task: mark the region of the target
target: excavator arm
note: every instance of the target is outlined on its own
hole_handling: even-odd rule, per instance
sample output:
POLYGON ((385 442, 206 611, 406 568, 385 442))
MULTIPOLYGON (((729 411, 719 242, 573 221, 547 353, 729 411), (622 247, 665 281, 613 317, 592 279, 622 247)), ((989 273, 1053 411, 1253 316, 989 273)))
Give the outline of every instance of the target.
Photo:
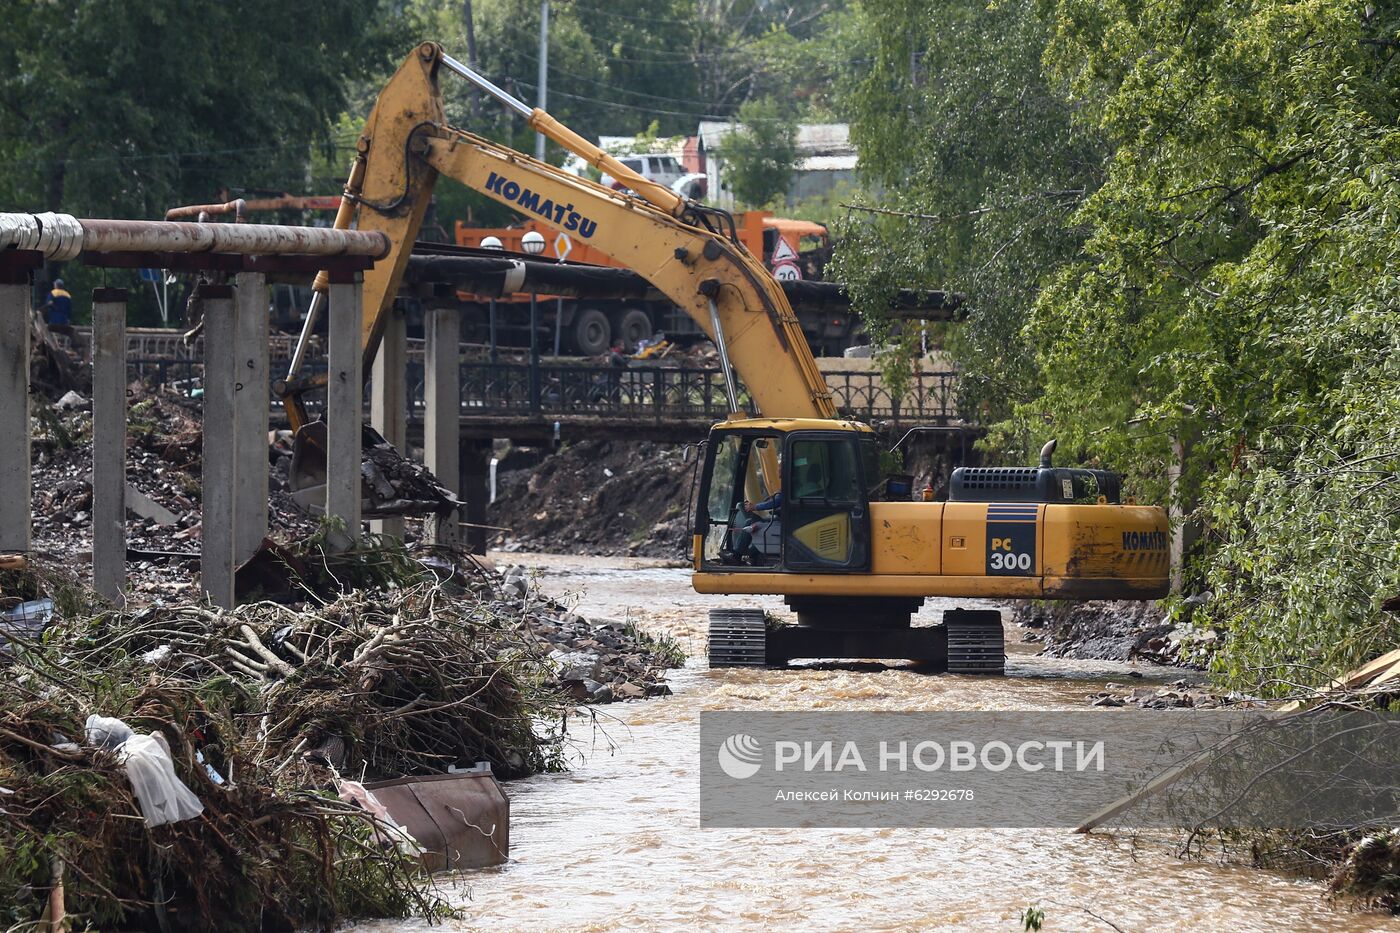
MULTIPOLYGON (((335 227, 383 231, 392 245, 389 255, 364 276, 363 369, 368 373, 438 176, 447 176, 527 216, 534 217, 594 247, 638 272, 687 313, 718 346, 731 390, 731 408, 739 410, 733 374, 737 373, 759 411, 768 417, 833 418, 837 411, 785 294, 765 268, 735 239, 728 214, 692 203, 634 172, 539 109, 530 109, 446 55, 437 43, 427 42, 407 58, 381 92, 360 140, 335 227), (623 182, 641 196, 617 192, 450 125, 446 121, 438 79, 443 70, 454 71, 501 99, 533 128, 623 182)), ((282 394, 294 430, 308 421, 299 396, 319 381, 298 379, 297 370, 325 289, 324 274, 316 280, 317 295, 282 394)))

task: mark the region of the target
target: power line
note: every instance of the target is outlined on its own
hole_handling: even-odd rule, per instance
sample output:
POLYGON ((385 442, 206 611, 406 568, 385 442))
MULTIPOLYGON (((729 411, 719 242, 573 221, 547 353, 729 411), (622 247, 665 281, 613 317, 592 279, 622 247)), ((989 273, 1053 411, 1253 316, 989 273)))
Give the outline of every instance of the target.
MULTIPOLYGON (((551 95, 623 110, 652 114, 663 114, 719 122, 735 122, 736 116, 677 111, 622 103, 559 91, 551 91, 551 95)), ((516 85, 533 91, 535 86, 525 82, 516 81, 516 85)), ((782 123, 787 122, 779 118, 762 118, 768 122, 782 123)))
MULTIPOLYGON (((81 158, 47 159, 17 159, 0 165, 6 167, 25 165, 76 165, 155 160, 185 161, 205 157, 307 149, 316 144, 312 141, 297 143, 289 143, 278 145, 240 148, 160 152, 102 156, 81 158)), ((331 140, 338 150, 352 144, 358 133, 349 136, 335 137, 331 140)))
POLYGON ((700 19, 686 20, 631 15, 573 2, 568 4, 568 7, 575 11, 585 12, 611 19, 618 19, 655 25, 671 25, 694 26, 700 24, 700 19))

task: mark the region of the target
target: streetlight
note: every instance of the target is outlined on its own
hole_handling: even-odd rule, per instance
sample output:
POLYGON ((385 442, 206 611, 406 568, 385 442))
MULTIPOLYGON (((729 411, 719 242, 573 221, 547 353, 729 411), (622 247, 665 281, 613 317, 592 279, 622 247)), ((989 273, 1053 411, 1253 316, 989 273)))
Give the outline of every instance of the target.
MULTIPOLYGON (((497 311, 497 303, 495 298, 490 298, 489 303, 489 361, 493 364, 498 363, 497 327, 496 315, 497 311)), ((479 243, 482 249, 503 250, 502 240, 495 236, 487 236, 479 243)))
MULTIPOLYGON (((530 291, 530 397, 532 412, 539 413, 541 405, 541 394, 540 363, 538 345, 538 317, 536 292, 530 291)), ((522 239, 522 247, 527 254, 534 256, 543 253, 546 244, 543 235, 536 231, 532 230, 525 233, 522 239)))

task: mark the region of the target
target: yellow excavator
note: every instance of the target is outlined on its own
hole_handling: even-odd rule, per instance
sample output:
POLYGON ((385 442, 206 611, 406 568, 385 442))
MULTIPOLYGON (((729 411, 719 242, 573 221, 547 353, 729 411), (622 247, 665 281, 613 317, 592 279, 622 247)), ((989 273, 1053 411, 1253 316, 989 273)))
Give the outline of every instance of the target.
MULTIPOLYGON (((740 244, 729 213, 690 201, 634 172, 539 109, 529 107, 451 57, 435 42, 416 48, 382 90, 361 136, 335 223, 338 229, 382 230, 393 248, 365 277, 362 335, 367 374, 438 175, 447 176, 515 210, 566 232, 635 270, 696 321, 718 348, 731 416, 711 429, 706 443, 693 532, 693 586, 700 593, 783 595, 800 624, 770 627, 759 609, 715 609, 710 614, 710 661, 713 666, 764 665, 804 658, 911 659, 951 672, 1001 672, 1005 662, 999 611, 947 609, 939 626, 913 627, 910 619, 926 598, 1153 599, 1167 594, 1169 524, 1163 509, 1120 502, 1119 478, 1109 472, 1053 467, 1049 444, 1036 468, 959 468, 943 502, 889 501, 876 433, 866 425, 841 418, 784 293, 767 269, 740 244), (454 72, 519 115, 532 128, 636 193, 615 191, 448 124, 438 82, 443 72, 454 72), (740 379, 753 411, 741 406, 740 379)), ((282 396, 305 463, 325 426, 309 421, 300 396, 325 380, 300 377, 299 368, 327 286, 321 275, 282 396)))

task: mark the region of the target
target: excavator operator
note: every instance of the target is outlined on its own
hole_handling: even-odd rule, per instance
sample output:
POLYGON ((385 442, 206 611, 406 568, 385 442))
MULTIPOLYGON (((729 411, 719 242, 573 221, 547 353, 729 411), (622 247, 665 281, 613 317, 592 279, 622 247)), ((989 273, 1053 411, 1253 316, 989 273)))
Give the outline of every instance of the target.
POLYGON ((768 498, 757 503, 745 499, 742 504, 742 511, 753 519, 741 529, 736 536, 733 551, 737 563, 747 558, 750 564, 756 566, 767 564, 766 555, 753 544, 753 538, 761 526, 774 525, 775 531, 781 521, 780 515, 783 499, 782 491, 778 490, 768 498), (759 515, 760 512, 773 512, 772 516, 766 519, 759 515))

